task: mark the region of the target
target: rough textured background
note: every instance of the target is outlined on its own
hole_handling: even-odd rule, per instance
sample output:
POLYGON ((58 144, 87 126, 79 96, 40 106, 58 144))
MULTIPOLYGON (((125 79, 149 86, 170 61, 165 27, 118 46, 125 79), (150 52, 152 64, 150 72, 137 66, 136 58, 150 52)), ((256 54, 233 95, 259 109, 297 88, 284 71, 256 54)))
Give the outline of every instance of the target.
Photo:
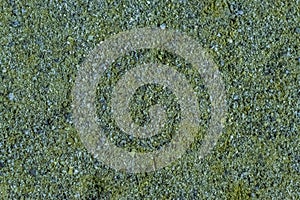
POLYGON ((300 139, 299 135, 300 113, 300 4, 298 0, 282 1, 238 1, 226 0, 199 1, 195 0, 159 1, 124 1, 52 0, 46 1, 32 0, 26 1, 0 0, 0 179, 0 193, 1 199, 86 199, 139 199, 143 198, 172 199, 225 199, 296 199, 300 198, 300 139), (145 174, 131 174, 115 171, 105 166, 94 158, 83 146, 72 122, 70 94, 78 67, 96 44, 113 34, 136 27, 155 26, 177 29, 196 39, 210 53, 222 74, 225 82, 229 108, 226 129, 211 154, 201 160, 195 159, 197 152, 197 144, 193 145, 184 158, 159 171, 145 174))

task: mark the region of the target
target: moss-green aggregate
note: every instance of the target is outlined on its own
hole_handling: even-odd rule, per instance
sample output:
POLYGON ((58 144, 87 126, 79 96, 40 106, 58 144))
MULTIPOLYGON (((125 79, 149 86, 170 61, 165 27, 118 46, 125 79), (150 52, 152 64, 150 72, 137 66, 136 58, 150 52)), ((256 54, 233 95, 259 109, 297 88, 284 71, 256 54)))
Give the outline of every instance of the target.
MULTIPOLYGON (((0 174, 0 199, 298 199, 300 184, 300 95, 299 91, 300 79, 300 2, 294 1, 208 0, 204 1, 190 0, 149 1, 59 0, 44 1, 34 0, 22 1, 14 0, 7 1, 1 0, 0 5, 0 174), (195 39, 208 51, 219 68, 225 84, 229 109, 225 129, 212 153, 200 160, 197 151, 201 145, 201 135, 181 159, 160 170, 151 173, 129 174, 124 171, 118 172, 104 165, 85 149, 72 122, 71 106, 72 102, 71 92, 78 68, 90 51, 101 41, 114 34, 137 27, 148 26, 162 27, 176 29, 187 34, 195 39)), ((153 52, 152 58, 158 57, 162 62, 172 63, 172 58, 153 52)), ((205 99, 205 89, 198 92, 205 99)), ((208 112, 203 114, 204 119, 210 116, 208 112)))

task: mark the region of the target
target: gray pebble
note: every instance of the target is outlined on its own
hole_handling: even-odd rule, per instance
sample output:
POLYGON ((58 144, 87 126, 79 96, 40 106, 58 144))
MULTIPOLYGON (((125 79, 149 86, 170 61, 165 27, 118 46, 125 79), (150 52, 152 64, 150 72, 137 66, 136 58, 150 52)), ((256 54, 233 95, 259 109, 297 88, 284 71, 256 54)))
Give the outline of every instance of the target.
POLYGON ((12 101, 16 98, 15 97, 13 93, 9 93, 8 97, 10 101, 12 101))

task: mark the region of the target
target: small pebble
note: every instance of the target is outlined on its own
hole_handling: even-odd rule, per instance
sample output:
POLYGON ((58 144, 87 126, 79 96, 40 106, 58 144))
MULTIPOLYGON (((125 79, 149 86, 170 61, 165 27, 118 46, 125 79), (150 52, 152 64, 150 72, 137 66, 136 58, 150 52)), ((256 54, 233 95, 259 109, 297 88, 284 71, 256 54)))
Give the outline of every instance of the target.
POLYGON ((9 93, 8 97, 10 101, 12 101, 16 98, 15 97, 13 93, 9 93))
POLYGON ((35 176, 37 175, 37 171, 34 169, 30 169, 29 172, 30 175, 35 176))
POLYGON ((220 62, 221 66, 224 66, 225 63, 224 60, 221 60, 220 62))
POLYGON ((239 97, 236 93, 233 97, 234 100, 238 100, 239 98, 239 97))
POLYGON ((14 27, 16 27, 20 26, 20 22, 16 20, 14 21, 12 21, 11 25, 14 27))
POLYGON ((26 9, 22 8, 21 10, 22 14, 25 14, 26 13, 26 9))
POLYGON ((238 12, 237 10, 237 15, 243 15, 245 13, 241 10, 239 10, 238 12))
POLYGON ((24 133, 25 135, 29 135, 30 131, 29 130, 25 130, 24 133))
POLYGON ((166 24, 164 23, 160 25, 160 27, 163 31, 166 27, 166 24))

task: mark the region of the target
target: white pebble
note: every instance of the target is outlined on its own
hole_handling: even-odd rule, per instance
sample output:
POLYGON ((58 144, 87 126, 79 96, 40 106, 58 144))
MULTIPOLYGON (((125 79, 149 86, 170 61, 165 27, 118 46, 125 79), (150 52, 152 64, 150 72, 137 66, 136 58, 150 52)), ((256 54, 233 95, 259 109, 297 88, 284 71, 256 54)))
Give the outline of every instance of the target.
POLYGON ((160 28, 164 30, 166 28, 166 24, 164 23, 160 25, 160 28))

